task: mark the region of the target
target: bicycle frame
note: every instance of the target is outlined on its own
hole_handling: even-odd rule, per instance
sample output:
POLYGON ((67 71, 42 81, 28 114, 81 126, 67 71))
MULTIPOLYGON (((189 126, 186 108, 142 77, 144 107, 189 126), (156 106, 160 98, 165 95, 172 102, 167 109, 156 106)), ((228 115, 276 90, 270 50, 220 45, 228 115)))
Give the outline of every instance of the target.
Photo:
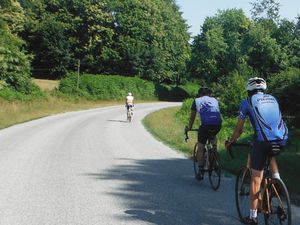
MULTIPOLYGON (((269 155, 268 157, 263 171, 263 175, 260 188, 260 194, 258 204, 258 212, 264 214, 265 224, 269 224, 268 220, 272 218, 277 218, 281 221, 285 221, 290 225, 291 223, 291 215, 289 195, 287 190, 284 184, 280 179, 276 179, 272 178, 270 168, 270 164, 271 158, 269 155)), ((236 189, 236 201, 237 206, 239 215, 243 223, 244 221, 244 207, 240 207, 239 202, 239 198, 243 199, 243 196, 249 196, 248 189, 243 188, 250 185, 249 178, 252 179, 250 165, 249 167, 249 160, 246 167, 242 171, 244 172, 237 176, 236 186, 239 189, 236 189), (238 184, 238 180, 242 181, 238 184), (237 196, 242 196, 238 198, 237 196)), ((240 146, 245 146, 250 144, 238 144, 233 145, 240 146)))

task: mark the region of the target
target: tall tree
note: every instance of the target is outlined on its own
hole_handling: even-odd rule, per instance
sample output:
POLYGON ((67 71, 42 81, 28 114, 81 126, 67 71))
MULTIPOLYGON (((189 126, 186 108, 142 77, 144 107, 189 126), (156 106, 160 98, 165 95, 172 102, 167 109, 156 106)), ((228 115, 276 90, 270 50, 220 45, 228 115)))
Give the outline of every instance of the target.
POLYGON ((16 89, 17 90, 22 90, 26 89, 26 85, 29 81, 30 69, 30 58, 23 50, 23 46, 24 42, 10 31, 11 24, 9 25, 4 21, 0 18, 0 77, 1 83, 8 86, 16 89))
POLYGON ((280 11, 280 5, 277 1, 273 0, 256 0, 256 1, 251 3, 252 5, 251 13, 252 15, 252 19, 257 22, 264 20, 279 22, 280 18, 279 9, 280 11))
POLYGON ((261 76, 266 77, 273 73, 277 73, 281 70, 285 68, 287 64, 287 57, 285 53, 275 39, 271 37, 269 31, 265 29, 262 25, 258 24, 252 26, 248 34, 245 38, 243 42, 243 50, 248 58, 248 63, 253 69, 257 73, 261 76))
POLYGON ((146 79, 161 81, 167 80, 174 81, 178 78, 179 74, 184 74, 186 62, 189 57, 189 35, 187 31, 188 28, 180 13, 178 8, 173 0, 128 0, 122 1, 114 0, 110 2, 111 15, 114 15, 114 27, 115 33, 114 37, 115 43, 115 49, 120 59, 117 63, 117 71, 122 74, 135 74, 146 79))
POLYGON ((25 13, 19 2, 16 0, 1 0, 0 3, 0 19, 1 19, 6 22, 9 27, 10 31, 14 34, 18 34, 22 31, 23 31, 26 18, 25 15, 25 13))
POLYGON ((251 23, 249 19, 245 16, 243 11, 238 9, 231 9, 229 10, 219 11, 215 16, 206 18, 202 27, 201 33, 195 38, 192 47, 192 58, 190 68, 193 76, 204 79, 210 82, 215 81, 222 76, 226 76, 232 72, 239 69, 245 62, 241 50, 241 46, 242 40, 246 33, 247 33, 251 23))

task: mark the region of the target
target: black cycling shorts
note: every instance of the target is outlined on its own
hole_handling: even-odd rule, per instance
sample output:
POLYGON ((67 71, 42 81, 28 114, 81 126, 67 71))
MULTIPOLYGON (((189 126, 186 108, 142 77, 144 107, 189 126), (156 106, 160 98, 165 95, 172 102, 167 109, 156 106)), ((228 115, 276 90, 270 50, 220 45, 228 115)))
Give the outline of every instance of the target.
POLYGON ((128 104, 126 106, 128 111, 130 107, 131 108, 134 106, 130 104, 128 104))
POLYGON ((270 143, 268 142, 254 142, 253 147, 251 150, 250 154, 251 160, 251 168, 256 170, 261 171, 263 170, 266 164, 266 162, 270 147, 270 143))
POLYGON ((220 130, 221 129, 221 125, 202 125, 199 127, 198 134, 198 142, 199 142, 204 145, 211 136, 215 137, 220 130))

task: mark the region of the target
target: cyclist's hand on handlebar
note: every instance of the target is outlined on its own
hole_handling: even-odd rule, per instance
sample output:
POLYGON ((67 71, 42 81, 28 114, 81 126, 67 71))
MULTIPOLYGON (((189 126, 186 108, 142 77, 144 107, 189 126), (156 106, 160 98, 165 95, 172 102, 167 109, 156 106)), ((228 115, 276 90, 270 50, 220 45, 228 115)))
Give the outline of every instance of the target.
POLYGON ((190 128, 187 126, 186 125, 184 131, 186 134, 189 130, 190 132, 190 128))
POLYGON ((232 145, 236 142, 234 141, 233 141, 229 139, 225 141, 225 147, 226 149, 229 153, 232 159, 233 157, 234 159, 234 156, 232 152, 232 145))
POLYGON ((236 142, 231 140, 231 139, 229 139, 225 141, 225 148, 228 150, 230 150, 232 146, 232 145, 236 142))

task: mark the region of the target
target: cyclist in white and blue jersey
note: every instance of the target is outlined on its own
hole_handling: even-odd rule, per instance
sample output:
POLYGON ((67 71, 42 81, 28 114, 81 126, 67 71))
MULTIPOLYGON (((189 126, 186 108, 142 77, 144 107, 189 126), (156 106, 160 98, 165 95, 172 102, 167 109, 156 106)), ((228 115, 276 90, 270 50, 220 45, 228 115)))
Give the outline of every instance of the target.
MULTIPOLYGON (((252 171, 252 175, 250 187, 250 213, 249 218, 246 218, 247 224, 256 225, 257 223, 257 212, 259 192, 265 163, 270 150, 270 146, 275 144, 279 146, 284 146, 288 138, 288 129, 282 118, 277 100, 271 95, 265 93, 267 86, 265 80, 261 78, 255 77, 249 79, 246 88, 248 92, 248 97, 241 102, 238 121, 236 127, 230 140, 226 146, 227 148, 239 138, 242 133, 244 123, 246 118, 249 117, 255 134, 254 137, 255 138, 253 148, 250 154, 250 166, 252 171)), ((270 165, 274 178, 280 179, 277 164, 274 157, 271 156, 270 165)))
MULTIPOLYGON (((211 90, 207 87, 201 87, 198 92, 198 96, 193 102, 191 109, 191 113, 188 126, 186 126, 185 130, 186 132, 192 128, 197 112, 200 118, 201 124, 198 131, 198 143, 197 160, 199 169, 195 179, 201 180, 203 179, 204 169, 204 162, 203 153, 205 145, 209 137, 212 136, 216 137, 217 133, 220 131, 222 122, 218 102, 215 98, 210 96, 211 90)), ((212 144, 216 147, 217 142, 215 137, 212 144)))

